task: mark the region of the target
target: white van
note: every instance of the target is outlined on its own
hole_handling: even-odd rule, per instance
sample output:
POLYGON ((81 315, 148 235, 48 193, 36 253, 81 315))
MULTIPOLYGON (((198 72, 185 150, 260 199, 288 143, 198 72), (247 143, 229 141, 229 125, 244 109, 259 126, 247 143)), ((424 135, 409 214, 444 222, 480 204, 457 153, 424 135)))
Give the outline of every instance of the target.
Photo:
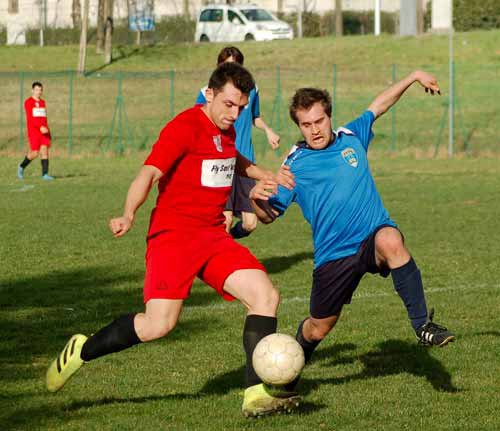
POLYGON ((247 4, 243 5, 227 5, 216 4, 204 6, 201 10, 196 24, 195 41, 206 42, 233 42, 249 40, 264 41, 278 39, 293 39, 293 29, 285 22, 281 21, 269 11, 254 5, 247 4))

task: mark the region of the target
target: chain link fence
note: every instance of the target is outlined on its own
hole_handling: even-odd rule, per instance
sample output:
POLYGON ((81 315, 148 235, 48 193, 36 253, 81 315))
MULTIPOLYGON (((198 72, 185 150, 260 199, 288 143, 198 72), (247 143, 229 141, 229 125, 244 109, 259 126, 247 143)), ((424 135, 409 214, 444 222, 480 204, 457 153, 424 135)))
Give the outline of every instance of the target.
MULTIPOLYGON (((19 154, 27 149, 26 129, 23 102, 31 93, 32 81, 41 81, 44 85, 44 98, 47 103, 48 119, 53 139, 52 153, 70 157, 82 155, 111 154, 126 154, 150 149, 164 124, 181 111, 193 105, 198 91, 207 83, 209 73, 194 71, 169 71, 160 72, 95 72, 84 77, 71 71, 55 72, 0 72, 0 89, 2 96, 0 107, 0 152, 7 154, 19 154)), ((300 137, 298 130, 288 117, 288 103, 295 90, 300 87, 312 86, 327 89, 333 97, 332 124, 338 128, 362 113, 378 93, 414 70, 404 65, 368 65, 349 68, 332 65, 319 70, 311 70, 304 66, 275 65, 265 69, 252 70, 259 88, 262 118, 282 137, 282 154, 300 137)), ((444 94, 440 97, 427 95, 415 84, 393 109, 376 122, 373 150, 416 155, 426 157, 446 155, 448 141, 448 108, 449 74, 447 65, 431 66, 422 65, 422 69, 436 74, 444 94)), ((455 117, 455 152, 475 155, 500 152, 500 138, 497 123, 500 113, 500 65, 480 65, 456 64, 455 69, 455 97, 452 107, 455 117)), ((258 158, 272 151, 261 131, 254 129, 254 141, 258 158)))

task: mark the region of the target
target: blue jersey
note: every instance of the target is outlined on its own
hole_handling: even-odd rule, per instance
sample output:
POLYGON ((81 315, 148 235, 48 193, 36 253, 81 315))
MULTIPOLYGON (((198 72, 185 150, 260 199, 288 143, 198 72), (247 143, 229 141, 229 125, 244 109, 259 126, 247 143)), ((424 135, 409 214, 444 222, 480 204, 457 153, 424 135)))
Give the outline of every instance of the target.
POLYGON ((301 208, 304 216, 311 226, 314 244, 314 258, 315 268, 327 262, 356 254, 361 244, 378 226, 385 224, 396 226, 383 205, 369 168, 367 157, 368 146, 373 137, 372 126, 375 119, 373 112, 366 111, 362 116, 334 132, 335 140, 326 148, 319 150, 310 149, 305 142, 300 142, 293 148, 285 162, 290 168, 295 177, 295 187, 291 191, 279 185, 277 194, 270 198, 269 203, 282 215, 292 202, 296 202, 301 208))
MULTIPOLYGON (((260 103, 259 99, 258 88, 255 88, 250 91, 248 103, 241 112, 234 124, 236 135, 236 148, 239 153, 252 162, 255 163, 255 154, 251 136, 254 119, 260 117, 260 103)), ((204 87, 199 93, 195 103, 198 104, 206 104, 205 92, 208 87, 204 87)))

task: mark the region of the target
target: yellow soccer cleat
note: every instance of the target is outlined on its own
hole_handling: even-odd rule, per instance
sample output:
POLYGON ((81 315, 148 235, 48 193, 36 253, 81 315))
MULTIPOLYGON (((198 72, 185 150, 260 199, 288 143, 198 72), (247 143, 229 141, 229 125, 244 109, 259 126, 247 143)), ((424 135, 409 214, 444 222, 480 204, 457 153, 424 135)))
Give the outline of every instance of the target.
POLYGON ((61 389, 71 376, 80 369, 84 362, 81 358, 80 355, 82 348, 88 337, 80 334, 77 334, 72 336, 59 356, 55 359, 47 370, 46 381, 47 389, 51 392, 55 392, 61 389))
POLYGON ((298 407, 301 400, 301 397, 296 392, 288 392, 278 391, 274 392, 268 387, 261 383, 247 388, 244 393, 244 399, 242 408, 242 412, 245 417, 255 417, 274 414, 284 412, 290 412, 298 407))

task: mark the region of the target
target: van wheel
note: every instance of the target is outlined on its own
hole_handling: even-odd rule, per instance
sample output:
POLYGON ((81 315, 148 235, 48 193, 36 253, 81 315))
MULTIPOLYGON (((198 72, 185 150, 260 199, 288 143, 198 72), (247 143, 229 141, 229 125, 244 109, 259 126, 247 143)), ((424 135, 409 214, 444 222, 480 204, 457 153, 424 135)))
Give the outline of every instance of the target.
POLYGON ((210 41, 207 35, 203 34, 202 36, 201 34, 200 41, 201 42, 208 42, 210 41))
POLYGON ((248 34, 246 34, 245 37, 245 41, 254 41, 255 39, 255 37, 250 33, 248 34))

